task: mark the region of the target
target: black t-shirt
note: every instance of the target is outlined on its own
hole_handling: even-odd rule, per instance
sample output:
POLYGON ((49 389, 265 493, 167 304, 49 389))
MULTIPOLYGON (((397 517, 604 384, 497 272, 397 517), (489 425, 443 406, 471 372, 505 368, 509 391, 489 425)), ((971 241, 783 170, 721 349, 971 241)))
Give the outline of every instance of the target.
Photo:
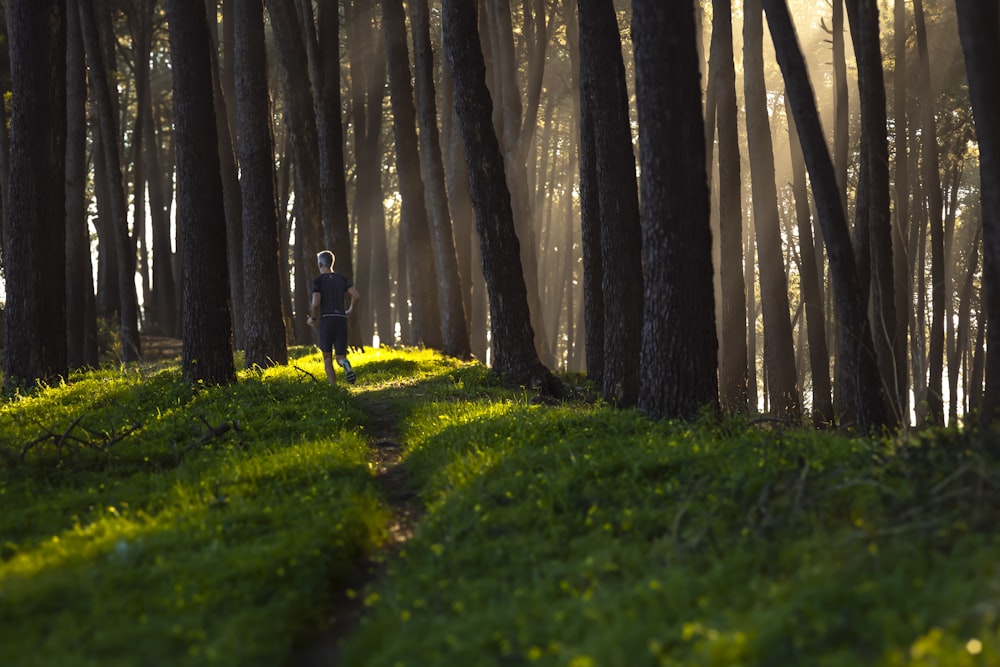
POLYGON ((352 284, 346 277, 336 272, 320 274, 313 282, 311 291, 321 293, 320 310, 320 316, 332 316, 346 317, 344 306, 345 294, 352 284))

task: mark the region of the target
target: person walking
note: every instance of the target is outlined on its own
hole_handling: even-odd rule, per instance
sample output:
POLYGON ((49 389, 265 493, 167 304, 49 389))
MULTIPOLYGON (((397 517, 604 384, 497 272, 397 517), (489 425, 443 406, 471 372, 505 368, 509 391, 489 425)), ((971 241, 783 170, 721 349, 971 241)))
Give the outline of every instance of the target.
POLYGON ((325 250, 317 254, 317 259, 320 275, 313 280, 310 313, 306 322, 311 326, 318 326, 319 346, 322 353, 327 377, 331 384, 335 384, 335 370, 333 364, 333 353, 336 353, 337 362, 344 370, 347 382, 353 384, 356 380, 356 375, 346 356, 348 337, 347 317, 360 299, 360 294, 347 277, 333 271, 335 256, 333 252, 325 250), (350 297, 350 304, 345 308, 346 297, 350 297))

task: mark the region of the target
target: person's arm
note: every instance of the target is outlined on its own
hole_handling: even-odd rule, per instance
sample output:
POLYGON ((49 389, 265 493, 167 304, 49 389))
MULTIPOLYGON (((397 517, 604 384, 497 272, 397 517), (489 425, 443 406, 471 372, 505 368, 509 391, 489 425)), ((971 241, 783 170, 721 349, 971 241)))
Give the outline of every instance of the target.
POLYGON ((357 289, 353 286, 348 288, 347 293, 350 297, 351 301, 349 306, 345 312, 345 314, 350 314, 355 304, 361 299, 360 294, 357 289))
POLYGON ((321 292, 313 292, 311 297, 310 312, 307 318, 307 324, 313 325, 318 319, 321 300, 321 292))

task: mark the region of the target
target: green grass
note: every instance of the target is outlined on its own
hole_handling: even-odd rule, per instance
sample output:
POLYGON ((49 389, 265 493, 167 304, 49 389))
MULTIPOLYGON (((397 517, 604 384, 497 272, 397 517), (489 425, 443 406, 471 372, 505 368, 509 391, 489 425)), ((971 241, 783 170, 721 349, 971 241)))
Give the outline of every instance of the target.
POLYGON ((756 431, 738 423, 654 424, 635 413, 579 405, 555 408, 494 400, 426 403, 408 417, 408 462, 430 510, 417 535, 372 593, 369 615, 348 649, 346 663, 369 665, 866 665, 1000 665, 998 548, 996 531, 997 467, 975 440, 952 433, 877 444, 824 433, 756 431))
POLYGON ((423 351, 379 350, 352 356, 359 384, 326 387, 319 355, 299 351, 287 367, 244 373, 233 387, 185 387, 174 364, 143 372, 117 369, 83 374, 0 406, 0 522, 0 665, 280 665, 319 632, 334 593, 348 586, 348 574, 387 539, 391 513, 372 476, 366 442, 376 434, 366 409, 397 421, 405 466, 425 513, 415 535, 370 588, 350 593, 365 601, 366 617, 349 638, 341 664, 362 666, 553 665, 567 666, 668 665, 972 666, 1000 664, 1000 584, 997 513, 1000 472, 982 437, 945 430, 870 442, 836 434, 754 427, 735 420, 665 423, 578 400, 557 406, 533 405, 530 392, 505 389, 487 369, 423 351))
MULTIPOLYGON (((243 375, 232 388, 185 387, 176 368, 152 373, 97 371, 4 405, 0 412, 0 445, 8 454, 0 479, 0 665, 279 665, 297 641, 315 633, 333 591, 339 589, 362 555, 370 552, 386 538, 387 509, 372 486, 365 442, 359 431, 363 417, 343 388, 330 388, 292 366, 243 375), (229 430, 212 437, 212 429, 229 424, 229 430)), ((293 362, 305 371, 322 378, 322 363, 316 355, 293 362)))

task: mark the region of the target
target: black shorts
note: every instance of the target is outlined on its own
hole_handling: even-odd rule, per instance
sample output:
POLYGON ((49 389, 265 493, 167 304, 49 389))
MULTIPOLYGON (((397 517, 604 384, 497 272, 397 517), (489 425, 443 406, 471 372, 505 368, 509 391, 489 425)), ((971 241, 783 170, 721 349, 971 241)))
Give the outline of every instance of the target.
POLYGON ((338 356, 346 356, 347 351, 348 331, 346 317, 333 315, 326 315, 320 317, 319 326, 319 347, 321 352, 329 354, 333 349, 338 356))

